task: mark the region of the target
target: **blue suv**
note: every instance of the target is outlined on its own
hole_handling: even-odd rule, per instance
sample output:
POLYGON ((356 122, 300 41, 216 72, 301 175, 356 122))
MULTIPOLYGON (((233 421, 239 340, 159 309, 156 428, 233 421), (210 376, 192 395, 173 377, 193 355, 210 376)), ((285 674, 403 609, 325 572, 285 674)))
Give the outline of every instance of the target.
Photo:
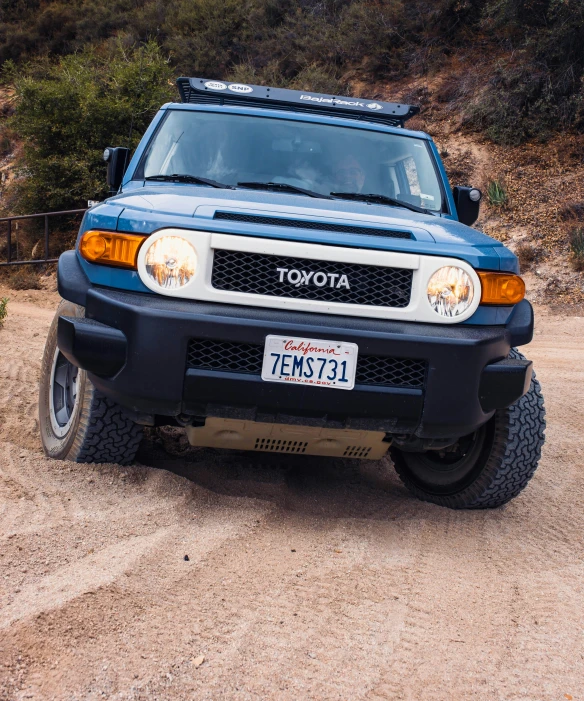
POLYGON ((535 471, 544 439, 544 401, 530 362, 515 349, 533 339, 533 315, 513 252, 471 227, 478 217, 481 191, 470 187, 450 187, 436 147, 428 134, 405 129, 405 121, 419 110, 407 105, 194 78, 178 79, 182 102, 162 106, 130 161, 127 148, 105 149, 111 197, 86 212, 75 249, 60 256, 57 281, 62 300, 46 342, 40 389, 40 425, 46 455, 83 462, 132 462, 146 426, 181 425, 192 445, 359 459, 380 459, 388 452, 403 483, 419 498, 453 508, 497 507, 519 494, 535 471))

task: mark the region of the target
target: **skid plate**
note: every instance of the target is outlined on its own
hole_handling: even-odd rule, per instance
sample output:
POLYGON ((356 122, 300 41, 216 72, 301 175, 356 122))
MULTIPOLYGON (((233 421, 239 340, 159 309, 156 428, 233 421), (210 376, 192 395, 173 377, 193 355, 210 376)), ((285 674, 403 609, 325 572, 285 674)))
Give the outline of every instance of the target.
POLYGON ((205 425, 201 427, 187 427, 186 431, 189 442, 194 446, 295 454, 314 455, 379 460, 387 453, 390 443, 384 441, 386 434, 381 431, 366 431, 346 429, 329 429, 313 427, 264 423, 211 417, 206 419, 205 425))

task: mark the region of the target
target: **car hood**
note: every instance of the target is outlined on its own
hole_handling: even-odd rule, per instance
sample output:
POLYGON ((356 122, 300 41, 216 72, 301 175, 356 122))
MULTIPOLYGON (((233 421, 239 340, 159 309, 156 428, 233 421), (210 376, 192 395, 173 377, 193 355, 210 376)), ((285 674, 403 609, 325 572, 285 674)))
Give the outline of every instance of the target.
POLYGON ((131 183, 124 191, 89 210, 83 228, 103 228, 148 234, 163 228, 173 227, 205 230, 247 236, 257 236, 315 243, 433 255, 441 255, 464 259, 476 268, 518 272, 517 258, 499 242, 472 228, 446 217, 422 214, 400 208, 341 200, 330 200, 264 191, 215 189, 192 185, 131 183), (322 227, 318 224, 355 225, 348 232, 331 227, 322 227), (229 220, 216 218, 216 212, 229 213, 229 220), (412 236, 400 237, 394 232, 409 232, 412 236), (388 229, 388 236, 380 234, 379 229, 388 229), (254 215, 264 217, 263 221, 254 220, 254 215), (298 226, 297 221, 306 222, 306 226, 298 226), (274 224, 268 218, 276 220, 274 224))
POLYGON ((188 185, 165 184, 158 186, 147 186, 129 190, 108 200, 111 205, 127 208, 136 212, 194 218, 213 219, 216 211, 224 211, 270 215, 289 218, 301 218, 305 220, 377 225, 402 229, 425 231, 435 243, 497 246, 501 244, 475 229, 448 218, 418 213, 400 208, 342 200, 326 200, 297 195, 247 190, 224 190, 188 185))

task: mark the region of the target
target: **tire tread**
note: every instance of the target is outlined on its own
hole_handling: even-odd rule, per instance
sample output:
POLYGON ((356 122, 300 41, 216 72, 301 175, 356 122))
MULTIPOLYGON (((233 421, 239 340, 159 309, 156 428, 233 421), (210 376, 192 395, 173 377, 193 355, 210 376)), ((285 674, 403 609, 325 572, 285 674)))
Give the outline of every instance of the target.
MULTIPOLYGON (((498 507, 508 502, 519 494, 527 485, 537 468, 545 438, 545 413, 544 402, 540 384, 534 372, 528 392, 508 408, 498 410, 495 414, 496 428, 490 455, 483 470, 474 482, 459 492, 451 495, 439 495, 431 494, 421 489, 410 476, 408 468, 396 453, 392 453, 395 468, 400 478, 407 488, 418 498, 452 508, 481 509, 498 507)), ((512 349, 509 358, 523 359, 525 357, 516 349, 512 349)))
POLYGON ((80 463, 117 463, 121 465, 132 464, 142 438, 143 429, 126 416, 122 408, 98 390, 92 387, 91 391, 92 397, 87 410, 82 413, 77 437, 72 450, 72 459, 80 463))

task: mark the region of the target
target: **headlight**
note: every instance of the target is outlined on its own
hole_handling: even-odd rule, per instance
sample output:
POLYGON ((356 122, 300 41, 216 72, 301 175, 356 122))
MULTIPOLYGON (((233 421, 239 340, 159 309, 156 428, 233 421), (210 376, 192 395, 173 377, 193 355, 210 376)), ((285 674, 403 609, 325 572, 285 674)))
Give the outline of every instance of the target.
POLYGON ((151 280, 161 287, 168 289, 178 289, 188 284, 195 274, 197 265, 197 256, 195 248, 184 238, 177 236, 163 236, 150 245, 145 256, 145 263, 146 271, 151 280))
POLYGON ((454 317, 462 314, 471 306, 474 295, 474 287, 471 278, 463 269, 453 266, 447 266, 439 269, 430 278, 427 289, 428 299, 431 307, 439 314, 446 317, 454 317))

